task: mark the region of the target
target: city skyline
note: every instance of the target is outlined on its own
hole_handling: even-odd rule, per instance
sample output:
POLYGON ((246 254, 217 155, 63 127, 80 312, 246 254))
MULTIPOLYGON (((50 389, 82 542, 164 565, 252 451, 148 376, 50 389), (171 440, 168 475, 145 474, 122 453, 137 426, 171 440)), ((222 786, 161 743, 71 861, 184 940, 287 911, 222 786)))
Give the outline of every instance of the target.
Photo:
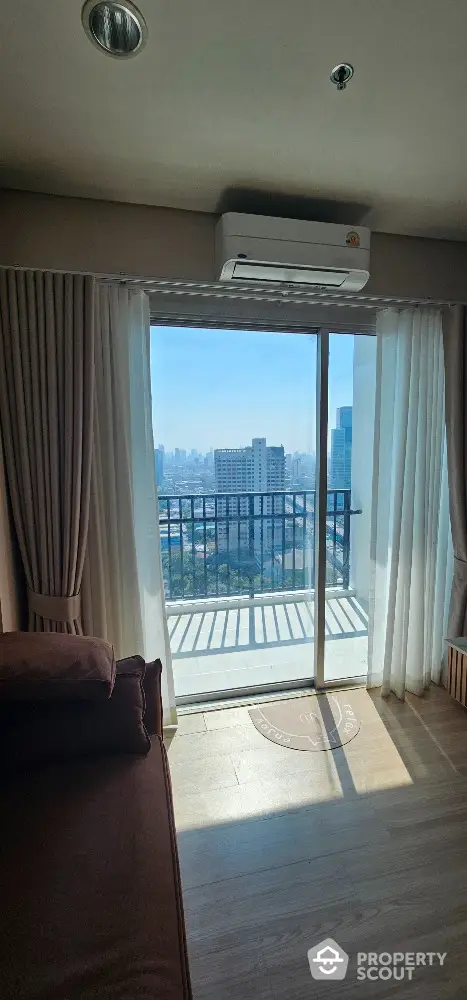
MULTIPOLYGON (((184 462, 191 459, 204 458, 215 454, 216 451, 230 450, 237 451, 242 451, 249 445, 243 445, 232 448, 212 448, 205 452, 197 450, 196 448, 182 447, 177 446, 171 450, 166 448, 163 442, 159 442, 155 447, 156 452, 162 448, 165 457, 171 456, 175 458, 178 451, 180 460, 184 462)), ((284 447, 284 454, 294 456, 305 455, 311 457, 315 457, 315 451, 309 451, 305 452, 297 450, 294 452, 286 452, 284 447)), ((273 447, 283 447, 283 444, 273 445, 273 447)))
MULTIPOLYGON (((157 326, 151 328, 151 377, 153 400, 153 426, 155 446, 163 443, 166 453, 184 449, 189 455, 193 449, 205 456, 217 448, 243 448, 253 436, 264 437, 290 454, 315 454, 316 364, 316 336, 310 335, 258 331, 193 329, 157 326)), ((353 336, 330 337, 329 404, 331 415, 340 407, 352 404, 353 386, 353 336)))
MULTIPOLYGON (((256 446, 263 444, 266 456, 280 456, 285 477, 283 482, 274 484, 279 490, 291 485, 307 487, 315 486, 316 454, 303 452, 285 453, 283 446, 267 445, 266 439, 252 439, 252 446, 248 445, 242 448, 211 449, 206 453, 176 447, 169 453, 161 442, 155 450, 156 474, 159 485, 164 480, 164 472, 170 476, 186 468, 185 475, 198 477, 207 476, 214 481, 205 484, 223 492, 230 492, 235 486, 234 480, 240 479, 244 491, 274 488, 272 482, 254 481, 252 462, 256 446), (231 469, 234 473, 233 478, 229 473, 231 469)), ((337 408, 335 420, 336 426, 330 428, 331 446, 328 452, 328 486, 338 488, 349 488, 351 484, 352 446, 352 406, 337 408)), ((263 460, 264 474, 269 463, 263 460)))

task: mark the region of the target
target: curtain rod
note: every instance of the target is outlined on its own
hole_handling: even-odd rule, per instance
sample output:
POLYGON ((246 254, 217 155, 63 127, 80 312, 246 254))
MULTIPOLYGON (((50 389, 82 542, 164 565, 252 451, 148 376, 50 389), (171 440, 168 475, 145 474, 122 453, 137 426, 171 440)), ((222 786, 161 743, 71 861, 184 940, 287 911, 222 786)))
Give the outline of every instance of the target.
POLYGON ((403 308, 413 307, 446 308, 458 304, 467 305, 467 301, 460 301, 426 298, 373 295, 362 293, 347 293, 322 289, 313 289, 308 285, 284 286, 279 283, 267 283, 266 287, 255 282, 240 281, 230 282, 151 278, 121 272, 117 273, 104 273, 73 269, 43 268, 28 268, 21 265, 0 265, 0 269, 48 271, 63 274, 67 273, 89 275, 104 284, 116 284, 141 288, 149 295, 172 296, 188 298, 205 298, 225 300, 236 300, 304 305, 319 304, 323 306, 344 306, 348 308, 365 308, 372 309, 388 307, 403 308))
POLYGON ((300 285, 286 288, 277 282, 259 286, 257 282, 202 282, 162 279, 147 279, 127 276, 114 279, 109 276, 101 276, 100 280, 106 283, 117 281, 126 285, 138 286, 151 295, 168 296, 184 298, 204 298, 224 300, 236 300, 305 305, 340 306, 350 308, 365 308, 373 310, 383 307, 419 307, 446 308, 456 304, 450 300, 423 298, 370 295, 363 293, 347 293, 322 289, 313 289, 306 285, 300 285))

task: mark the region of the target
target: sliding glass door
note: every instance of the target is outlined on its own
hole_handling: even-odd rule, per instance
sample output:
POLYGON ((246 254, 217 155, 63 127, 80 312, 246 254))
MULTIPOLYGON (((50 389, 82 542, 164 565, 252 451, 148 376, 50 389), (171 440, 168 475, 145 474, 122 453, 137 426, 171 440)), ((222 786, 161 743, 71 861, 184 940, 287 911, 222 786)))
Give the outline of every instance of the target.
POLYGON ((374 337, 321 331, 299 332, 152 326, 151 351, 155 457, 164 581, 177 698, 184 701, 334 682, 366 675, 371 467, 374 395, 374 337))
POLYGON ((152 331, 152 384, 162 559, 176 693, 180 700, 196 700, 262 690, 284 689, 313 681, 316 473, 316 379, 317 334, 153 326, 152 331))

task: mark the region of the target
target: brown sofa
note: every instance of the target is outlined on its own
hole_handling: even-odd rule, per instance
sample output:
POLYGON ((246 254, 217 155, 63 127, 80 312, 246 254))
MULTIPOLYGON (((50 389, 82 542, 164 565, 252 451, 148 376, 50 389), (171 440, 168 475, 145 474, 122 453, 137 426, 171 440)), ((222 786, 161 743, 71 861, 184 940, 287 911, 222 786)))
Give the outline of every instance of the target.
MULTIPOLYGON (((160 732, 152 737, 152 746, 147 756, 126 755, 100 756, 59 764, 48 764, 2 778, 0 790, 1 857, 0 868, 0 1000, 187 1000, 191 997, 168 761, 160 732)), ((161 731, 160 709, 154 713, 161 731)), ((160 706, 160 689, 153 705, 160 706)))

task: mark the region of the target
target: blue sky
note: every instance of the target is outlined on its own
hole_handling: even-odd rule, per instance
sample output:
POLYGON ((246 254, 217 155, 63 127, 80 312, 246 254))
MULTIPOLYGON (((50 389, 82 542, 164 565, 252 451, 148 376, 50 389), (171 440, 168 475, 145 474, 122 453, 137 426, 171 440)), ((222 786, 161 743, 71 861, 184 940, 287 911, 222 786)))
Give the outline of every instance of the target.
MULTIPOLYGON (((266 437, 268 444, 284 445, 286 452, 302 451, 315 452, 316 336, 300 334, 151 327, 151 369, 153 404, 153 421, 155 444, 163 443, 168 452, 178 447, 206 452, 211 447, 242 447, 251 442, 252 437, 266 437)), ((353 335, 335 335, 330 338, 330 426, 334 426, 336 406, 352 404, 353 335)))

